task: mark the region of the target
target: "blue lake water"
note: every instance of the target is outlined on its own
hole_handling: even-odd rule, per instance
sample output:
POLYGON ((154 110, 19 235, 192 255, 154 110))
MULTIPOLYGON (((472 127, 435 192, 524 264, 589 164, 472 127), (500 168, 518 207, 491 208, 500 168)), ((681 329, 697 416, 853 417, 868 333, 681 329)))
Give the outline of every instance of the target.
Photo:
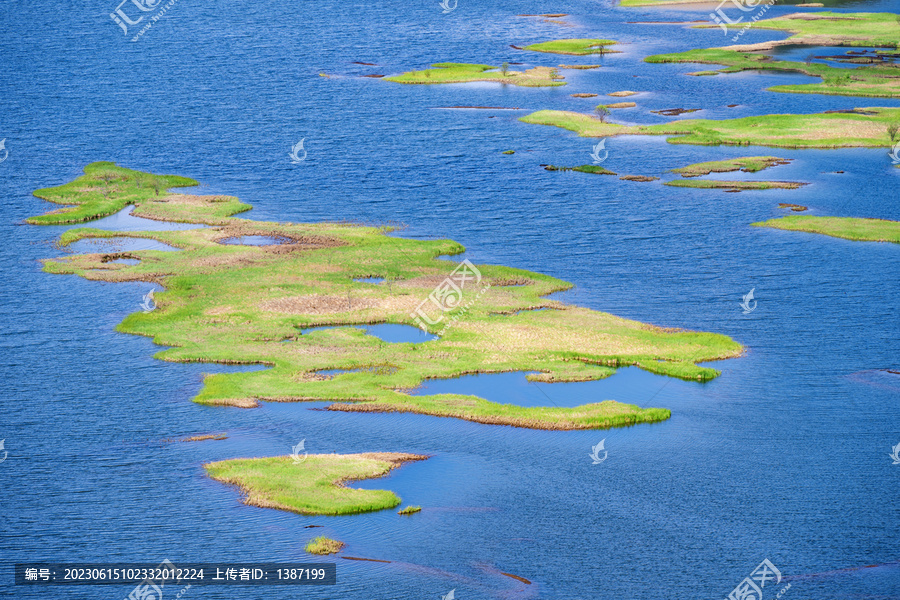
POLYGON ((286 238, 275 237, 271 236, 248 235, 244 236, 240 236, 227 238, 220 240, 220 243, 227 245, 243 245, 258 246, 277 245, 286 243, 290 241, 286 238))
MULTIPOLYGON (((900 368, 900 248, 747 226, 783 214, 779 201, 807 205, 808 214, 900 218, 899 174, 884 149, 812 150, 674 145, 659 137, 608 138, 606 167, 620 174, 657 175, 697 161, 774 154, 794 161, 750 177, 811 182, 801 189, 725 193, 542 170, 540 164, 577 165, 589 162, 594 139, 516 121, 522 110, 434 110, 459 105, 589 111, 611 91, 634 90, 638 108, 612 113, 615 122, 651 124, 671 120, 649 110, 700 108, 679 118, 720 118, 900 105, 900 100, 771 93, 769 85, 818 81, 802 75, 747 72, 709 77, 685 75, 709 66, 643 64, 645 55, 730 44, 721 30, 637 22, 706 19, 714 5, 627 10, 589 0, 460 2, 446 15, 437 3, 178 3, 137 42, 131 44, 108 16, 117 3, 78 6, 40 1, 0 7, 0 136, 10 154, 0 165, 2 245, 0 431, 8 457, 0 466, 0 593, 11 597, 106 600, 125 598, 133 587, 13 588, 10 563, 29 561, 299 561, 311 536, 328 535, 347 542, 346 554, 393 561, 389 564, 341 560, 336 588, 191 588, 186 598, 434 598, 454 590, 458 599, 515 598, 618 600, 725 596, 766 557, 792 580, 784 599, 900 599, 898 548, 900 469, 888 456, 900 439, 900 382, 883 368, 900 368), (240 216, 257 220, 404 223, 403 237, 458 240, 474 263, 502 264, 550 274, 576 284, 554 298, 653 324, 726 333, 748 347, 744 357, 712 364, 723 376, 702 385, 625 369, 597 385, 603 397, 673 410, 665 423, 606 431, 551 432, 482 425, 449 418, 322 411, 326 403, 269 403, 251 411, 192 404, 205 374, 229 367, 158 362, 152 340, 113 331, 153 284, 105 283, 42 273, 38 259, 59 254, 52 244, 66 228, 25 226, 23 219, 54 207, 30 195, 33 190, 70 181, 94 160, 112 160, 131 168, 193 177, 203 185, 186 193, 235 195, 254 209, 240 216), (424 511, 405 519, 390 511, 340 518, 310 517, 245 506, 236 490, 205 478, 202 463, 232 457, 286 455, 303 438, 309 452, 408 451, 432 456, 356 487, 391 489, 424 511), (443 60, 524 66, 603 63, 599 70, 563 70, 567 87, 519 88, 495 84, 403 86, 361 75, 397 73, 443 60), (566 58, 510 48, 563 37, 604 37, 623 41, 623 54, 566 58), (228 432, 227 440, 175 444, 164 440, 208 432, 228 432), (517 14, 567 12, 569 27, 517 14), (609 459, 594 466, 588 453, 603 438, 609 459), (753 287, 757 309, 744 315, 738 302, 753 287), (287 154, 302 138, 308 155, 296 165, 287 154), (501 571, 528 578, 530 587, 497 573, 501 571), (599 93, 598 99, 571 98, 575 92, 599 93)), ((503 385, 459 383, 509 402, 526 386, 518 373, 503 385)), ((838 10, 899 11, 900 1, 828 2, 838 10)), ((750 28, 740 43, 784 39, 785 33, 750 28)), ((766 16, 819 9, 773 6, 766 16)))
POLYGON ((166 251, 178 251, 178 248, 153 239, 123 236, 116 236, 105 238, 85 238, 72 243, 66 247, 66 251, 75 254, 99 253, 136 252, 145 250, 166 251))
MULTIPOLYGON (((875 58, 878 51, 884 51, 884 48, 866 47, 856 47, 850 48, 815 46, 792 46, 776 47, 770 54, 777 60, 782 60, 804 62, 808 60, 814 63, 819 63, 838 68, 853 68, 867 65, 850 63, 843 60, 834 60, 834 57, 848 59, 855 58, 875 58), (854 54, 847 54, 848 50, 854 54)), ((895 57, 888 57, 887 62, 894 62, 895 57)))
MULTIPOLYGON (((420 343, 433 340, 438 339, 437 335, 428 333, 414 326, 397 324, 377 324, 375 325, 362 325, 352 326, 353 328, 363 330, 367 335, 371 335, 378 338, 383 341, 391 343, 420 343)), ((324 326, 301 329, 301 334, 305 335, 311 332, 316 331, 339 329, 344 327, 324 326)))
POLYGON ((571 407, 613 399, 623 402, 644 404, 648 398, 645 392, 656 386, 660 391, 671 382, 671 378, 652 374, 635 367, 619 368, 614 376, 596 381, 561 383, 548 383, 528 381, 525 373, 516 372, 467 375, 453 379, 429 379, 411 393, 415 395, 464 394, 477 396, 495 402, 522 406, 571 407))

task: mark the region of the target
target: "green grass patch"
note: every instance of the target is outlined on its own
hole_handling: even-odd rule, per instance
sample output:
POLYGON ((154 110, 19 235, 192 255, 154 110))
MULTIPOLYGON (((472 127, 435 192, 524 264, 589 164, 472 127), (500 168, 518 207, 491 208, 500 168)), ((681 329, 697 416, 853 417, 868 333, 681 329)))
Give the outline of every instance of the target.
POLYGON ((462 83, 480 81, 496 82, 527 87, 560 86, 565 84, 557 69, 546 67, 536 67, 522 71, 508 70, 504 73, 496 67, 488 65, 463 63, 445 63, 433 63, 432 68, 408 72, 398 75, 383 78, 383 80, 406 84, 433 84, 462 83))
POLYGON ((608 400, 574 408, 505 406, 473 396, 448 394, 421 396, 404 393, 431 378, 451 378, 470 373, 533 372, 553 404, 553 382, 598 380, 612 375, 619 366, 635 365, 655 373, 699 381, 715 378, 720 372, 696 363, 738 356, 743 348, 727 336, 701 332, 669 330, 546 299, 547 294, 570 288, 571 284, 547 275, 495 265, 474 265, 458 307, 446 313, 433 307, 429 298, 458 267, 436 256, 463 253, 464 247, 450 240, 416 240, 385 236, 391 228, 329 223, 309 224, 276 223, 219 216, 221 206, 241 206, 237 199, 171 194, 136 203, 135 213, 158 219, 209 223, 212 227, 179 231, 117 232, 84 227, 67 231, 59 240, 63 246, 82 239, 127 236, 155 239, 181 249, 177 252, 145 251, 128 253, 141 261, 134 265, 111 262, 115 255, 102 252, 44 260, 45 272, 77 275, 95 281, 155 281, 166 289, 155 294, 156 311, 141 313, 137 297, 134 311, 116 328, 122 332, 146 336, 164 348, 155 355, 165 361, 267 365, 266 370, 208 375, 195 402, 252 408, 262 401, 324 401, 334 411, 407 412, 464 419, 482 423, 545 429, 605 428, 664 420, 671 414, 665 409, 640 407, 608 400), (423 327, 441 337, 425 343, 386 343, 353 325, 389 323, 423 327), (281 239, 279 246, 223 245, 222 240, 248 234, 281 239), (300 334, 302 328, 326 325, 343 327, 300 334), (385 278, 380 285, 356 280, 367 276, 385 278), (328 378, 319 372, 330 369, 349 371, 328 378), (429 323, 415 312, 423 306, 429 323))
POLYGON ((792 215, 751 224, 754 226, 817 233, 850 240, 900 243, 900 222, 890 220, 847 217, 825 217, 792 215))
POLYGON ((757 190, 772 189, 795 189, 808 184, 801 182, 771 181, 734 181, 712 180, 682 180, 665 181, 664 185, 675 187, 697 188, 704 189, 719 189, 727 191, 757 190))
POLYGON ((618 43, 614 40, 602 39, 562 39, 532 44, 524 47, 525 50, 548 53, 571 55, 581 55, 604 54, 617 51, 608 49, 609 47, 618 43))
POLYGON ((619 177, 620 180, 640 182, 649 182, 659 180, 659 177, 654 176, 634 175, 624 175, 619 177))
POLYGON ((34 196, 57 204, 68 205, 63 208, 38 216, 28 218, 27 223, 39 225, 56 225, 82 222, 111 215, 123 209, 128 205, 146 201, 158 200, 170 187, 189 187, 199 185, 195 180, 173 175, 155 175, 120 167, 111 162, 94 162, 84 169, 85 174, 66 184, 55 187, 36 190, 34 196))
POLYGON ((290 456, 223 460, 203 465, 209 476, 216 481, 237 486, 244 494, 243 501, 249 505, 282 510, 308 515, 341 515, 363 513, 393 508, 401 504, 401 499, 391 491, 347 488, 344 484, 348 482, 381 477, 408 461, 424 460, 424 456, 394 453, 367 453, 363 454, 308 455, 303 461, 296 461, 290 456))
POLYGON ((417 513, 421 511, 421 506, 407 506, 396 513, 402 515, 409 515, 417 513))
POLYGON ((594 174, 615 175, 617 174, 599 165, 589 165, 583 165, 572 167, 564 167, 552 165, 545 165, 544 168, 549 171, 573 171, 594 174))
POLYGON ((891 147, 892 143, 888 130, 889 126, 900 121, 900 109, 872 107, 855 109, 845 113, 823 113, 803 115, 766 115, 725 120, 693 119, 676 120, 669 123, 649 126, 628 126, 603 122, 587 114, 568 111, 543 110, 521 117, 520 122, 554 126, 572 131, 583 137, 607 137, 626 134, 633 135, 670 135, 669 143, 707 145, 754 145, 790 148, 891 147))
POLYGON ((307 543, 304 550, 308 553, 318 555, 328 555, 337 553, 341 551, 345 545, 343 542, 331 539, 324 536, 318 536, 307 543))
POLYGON ((750 172, 757 172, 772 166, 789 164, 789 161, 780 158, 768 156, 756 157, 745 157, 692 164, 688 166, 672 170, 672 172, 680 174, 684 177, 695 177, 712 173, 717 173, 737 171, 750 172))

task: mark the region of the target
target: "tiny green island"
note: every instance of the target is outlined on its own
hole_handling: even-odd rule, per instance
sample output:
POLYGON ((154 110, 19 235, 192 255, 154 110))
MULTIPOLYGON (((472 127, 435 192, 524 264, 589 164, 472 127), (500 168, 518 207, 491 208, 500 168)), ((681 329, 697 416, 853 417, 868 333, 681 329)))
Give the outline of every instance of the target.
POLYGON ((364 453, 354 454, 307 455, 303 460, 295 460, 293 456, 231 459, 204 464, 207 474, 214 480, 238 487, 243 494, 243 503, 253 506, 283 510, 308 515, 321 515, 332 516, 363 513, 393 508, 401 504, 401 499, 391 491, 347 488, 344 484, 348 482, 382 477, 405 462, 425 460, 426 456, 398 453, 364 453))
POLYGON ((573 167, 565 167, 553 165, 544 165, 544 169, 548 171, 562 171, 560 172, 571 171, 593 174, 618 175, 617 174, 599 165, 590 165, 586 164, 573 167))
POLYGON ((427 69, 406 72, 402 74, 385 77, 381 80, 405 84, 440 84, 478 82, 493 82, 528 87, 546 87, 561 86, 566 84, 556 68, 546 67, 536 67, 522 71, 511 70, 506 64, 496 67, 490 65, 463 63, 442 62, 433 64, 427 69))
POLYGON ((337 553, 341 551, 345 545, 344 543, 324 536, 318 536, 307 543, 304 550, 308 553, 318 555, 328 555, 337 553))
POLYGON ((553 399, 553 383, 598 380, 613 375, 618 367, 634 365, 650 372, 694 381, 712 380, 720 371, 698 363, 740 356, 743 347, 725 335, 664 328, 546 299, 547 294, 571 288, 571 284, 547 275, 495 265, 464 265, 477 286, 464 297, 467 310, 422 322, 418 312, 461 266, 436 257, 463 253, 464 247, 451 240, 427 241, 392 237, 391 228, 332 223, 304 224, 252 221, 231 216, 250 208, 233 197, 156 193, 156 181, 177 181, 177 185, 197 184, 191 180, 154 176, 104 162, 87 165, 84 175, 69 183, 34 193, 64 207, 31 220, 48 225, 101 217, 130 204, 135 217, 200 224, 208 227, 167 231, 113 231, 84 227, 67 230, 57 242, 62 249, 79 240, 127 237, 156 240, 177 249, 66 255, 42 261, 47 273, 78 275, 92 281, 157 283, 166 289, 155 294, 155 310, 133 312, 118 325, 117 331, 149 337, 162 348, 155 356, 164 361, 265 365, 263 370, 207 375, 195 403, 252 408, 263 402, 321 402, 331 411, 414 413, 462 419, 485 424, 554 430, 601 429, 669 419, 668 409, 641 407, 604 398, 578 407, 523 407, 460 394, 417 395, 408 393, 430 378, 452 378, 471 373, 530 372, 529 380, 547 383, 545 393, 553 399), (437 337, 423 342, 389 343, 369 334, 359 326, 386 323, 421 327, 437 337), (272 245, 225 243, 245 235, 272 239, 272 245))
POLYGON ((790 164, 786 159, 769 156, 757 156, 755 157, 744 157, 697 163, 672 170, 672 172, 680 174, 687 178, 711 174, 737 171, 748 172, 757 172, 772 166, 790 164))

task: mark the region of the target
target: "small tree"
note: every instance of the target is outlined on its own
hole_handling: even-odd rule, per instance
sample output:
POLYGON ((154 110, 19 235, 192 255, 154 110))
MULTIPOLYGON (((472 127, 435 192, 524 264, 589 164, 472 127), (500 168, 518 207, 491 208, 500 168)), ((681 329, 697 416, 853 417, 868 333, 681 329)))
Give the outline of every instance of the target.
POLYGON ((554 68, 550 69, 549 75, 551 79, 555 80, 560 78, 558 69, 554 68))
POLYGON ((597 105, 594 110, 594 111, 601 122, 605 123, 607 118, 610 113, 609 109, 604 105, 597 105))
POLYGON ((898 131, 900 131, 900 124, 896 123, 892 123, 887 127, 887 131, 892 143, 895 141, 898 135, 898 131))
POLYGON ((806 57, 805 62, 806 66, 810 66, 815 58, 815 54, 810 54, 806 57))
POLYGON ((504 77, 507 76, 509 68, 509 63, 507 62, 503 62, 500 69, 501 73, 504 77))

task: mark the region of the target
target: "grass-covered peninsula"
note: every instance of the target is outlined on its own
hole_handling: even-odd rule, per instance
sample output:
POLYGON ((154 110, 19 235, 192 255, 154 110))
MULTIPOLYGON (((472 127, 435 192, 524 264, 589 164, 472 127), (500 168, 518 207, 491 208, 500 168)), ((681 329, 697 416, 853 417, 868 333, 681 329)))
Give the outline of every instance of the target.
POLYGON ((391 491, 347 488, 344 484, 348 482, 381 477, 406 462, 424 460, 425 456, 397 453, 365 453, 361 454, 349 454, 307 455, 303 461, 296 461, 293 456, 232 459, 205 464, 204 468, 212 479, 236 486, 243 492, 243 500, 247 505, 284 510, 309 515, 346 515, 395 508, 402 500, 391 491))
POLYGON ((612 50, 608 47, 618 44, 615 40, 601 39, 562 39, 532 44, 525 46, 524 50, 548 53, 582 56, 596 54, 605 54, 613 52, 620 52, 617 50, 612 50))
MULTIPOLYGON (((458 265, 435 257, 463 253, 464 247, 450 240, 425 241, 390 237, 390 228, 328 223, 302 224, 252 221, 223 215, 249 208, 232 197, 167 194, 140 201, 133 188, 146 182, 137 172, 107 163, 89 164, 84 176, 52 193, 59 200, 104 185, 115 202, 134 202, 133 215, 154 219, 206 224, 210 227, 178 231, 118 232, 85 227, 68 230, 59 240, 62 247, 81 239, 125 236, 155 239, 181 250, 83 254, 44 260, 44 270, 50 273, 73 274, 95 281, 143 281, 160 283, 166 290, 155 295, 156 310, 128 315, 117 330, 150 337, 164 348, 156 356, 164 361, 267 365, 262 371, 208 375, 195 402, 253 408, 260 401, 325 401, 336 411, 406 412, 541 429, 605 428, 667 419, 670 411, 605 400, 574 408, 553 407, 553 385, 542 387, 550 398, 545 408, 501 405, 472 396, 454 394, 412 395, 405 393, 429 378, 452 378, 463 374, 518 371, 537 372, 531 379, 544 382, 597 380, 613 374, 618 366, 635 365, 652 372, 692 380, 710 380, 720 372, 696 363, 738 356, 743 348, 724 335, 662 328, 546 299, 547 294, 572 287, 569 283, 538 273, 494 265, 477 266, 478 282, 471 273, 457 310, 436 313, 429 299, 442 290, 458 265), (441 337, 418 343, 388 343, 353 326, 378 323, 421 325, 441 337), (280 243, 268 246, 226 245, 222 241, 249 235, 270 237, 280 243), (415 312, 429 305, 427 325, 415 312), (302 329, 316 326, 337 326, 303 333, 302 329), (138 259, 137 265, 117 262, 120 258, 138 259), (321 375, 322 370, 341 370, 336 374, 321 375), (381 277, 382 283, 357 280, 381 277)), ((83 215, 98 214, 102 203, 85 200, 83 215)))
MULTIPOLYGON (((745 46, 749 48, 771 48, 777 46, 803 45, 812 46, 878 46, 892 49, 897 47, 898 39, 897 26, 897 14, 888 12, 880 13, 869 13, 865 12, 853 13, 823 11, 814 13, 804 12, 793 13, 780 17, 759 20, 753 23, 754 28, 777 30, 793 33, 788 39, 765 42, 755 45, 745 46)), ((719 26, 710 23, 701 26, 715 28, 719 26)), ((745 24, 737 24, 730 27, 737 29, 745 24)))
POLYGON ((752 224, 754 226, 815 233, 856 241, 868 241, 900 243, 900 221, 866 218, 791 215, 752 224))
POLYGON ((619 135, 670 135, 669 143, 708 145, 754 145, 791 148, 889 147, 893 144, 889 131, 891 125, 900 121, 900 108, 887 108, 871 107, 836 113, 766 115, 723 120, 697 119, 678 120, 663 124, 647 126, 629 126, 606 122, 587 114, 569 111, 543 110, 524 116, 518 120, 528 123, 560 127, 574 132, 583 137, 607 137, 619 135))
MULTIPOLYGON (((892 61, 879 61, 854 68, 835 67, 819 62, 812 56, 803 62, 778 60, 764 53, 777 46, 788 45, 833 46, 868 46, 896 48, 899 41, 897 15, 890 13, 821 13, 796 13, 782 17, 757 21, 753 24, 754 28, 789 31, 795 34, 785 40, 773 41, 750 45, 722 47, 651 56, 645 59, 648 63, 688 63, 717 64, 727 66, 718 73, 731 73, 746 70, 764 70, 780 72, 794 72, 820 78, 821 82, 813 83, 778 85, 767 89, 778 92, 807 93, 869 97, 900 97, 900 73, 892 61)), ((694 75, 714 75, 714 71, 700 71, 694 75)), ((696 27, 716 27, 711 22, 696 27)), ((731 27, 742 28, 743 22, 731 27)))
MULTIPOLYGON (((94 163, 85 170, 85 174, 66 184, 33 192, 36 197, 64 206, 59 209, 26 219, 28 223, 38 225, 57 225, 83 222, 111 215, 130 205, 146 202, 159 201, 160 193, 166 193, 169 188, 198 186, 197 182, 188 178, 172 175, 159 175, 127 170, 115 171, 104 168, 112 163, 94 163)), ((218 213, 225 216, 250 208, 245 205, 239 210, 233 203, 218 213)))
POLYGON ((510 69, 506 66, 496 67, 489 65, 444 62, 432 64, 431 68, 406 72, 402 74, 382 78, 386 81, 407 84, 435 84, 462 83, 484 81, 501 83, 527 87, 541 87, 566 85, 556 68, 544 67, 536 67, 521 71, 510 69))

